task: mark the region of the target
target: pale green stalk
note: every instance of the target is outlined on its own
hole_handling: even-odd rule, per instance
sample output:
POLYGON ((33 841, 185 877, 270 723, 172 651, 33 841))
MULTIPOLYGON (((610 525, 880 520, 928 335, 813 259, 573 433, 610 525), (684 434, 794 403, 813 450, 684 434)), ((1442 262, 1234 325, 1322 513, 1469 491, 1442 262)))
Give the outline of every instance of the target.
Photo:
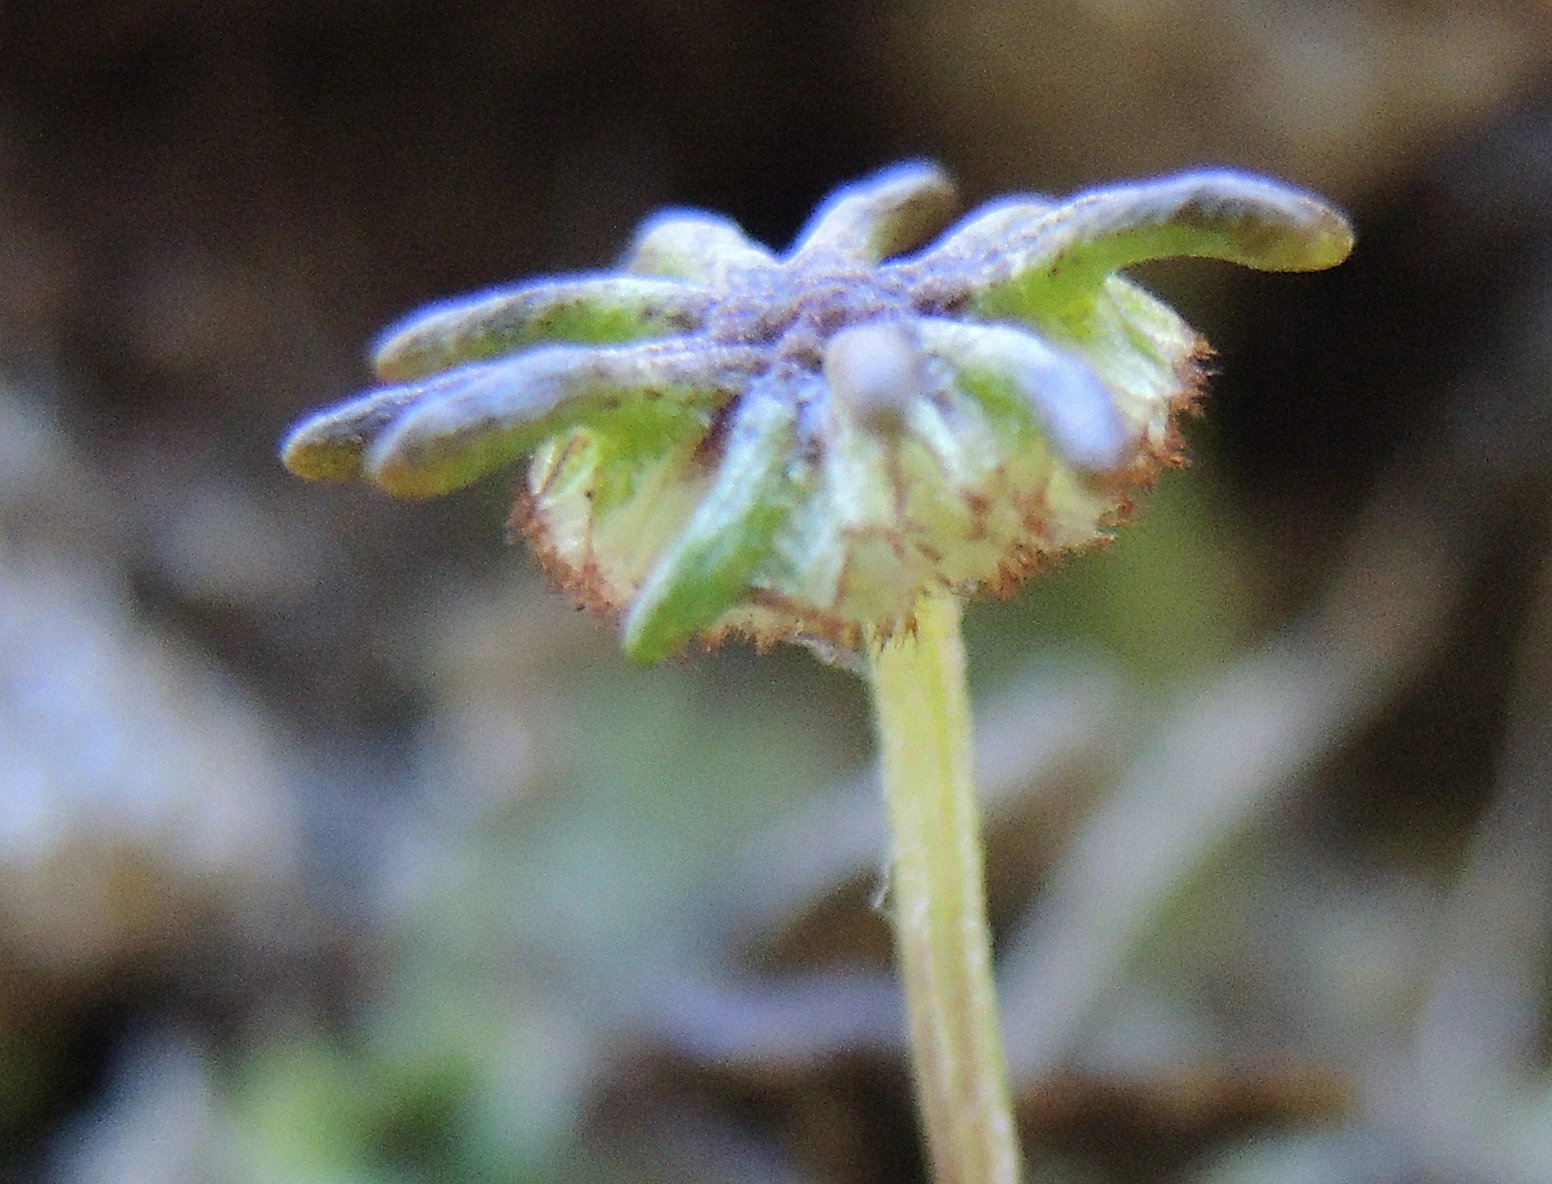
POLYGON ((1020 1159, 997 1017, 985 901, 983 858, 973 771, 971 726, 958 600, 949 593, 924 596, 916 611, 917 634, 872 647, 871 680, 891 838, 889 892, 899 974, 903 983, 918 1101, 936 1184, 1014 1184, 1020 1178, 1020 1159))

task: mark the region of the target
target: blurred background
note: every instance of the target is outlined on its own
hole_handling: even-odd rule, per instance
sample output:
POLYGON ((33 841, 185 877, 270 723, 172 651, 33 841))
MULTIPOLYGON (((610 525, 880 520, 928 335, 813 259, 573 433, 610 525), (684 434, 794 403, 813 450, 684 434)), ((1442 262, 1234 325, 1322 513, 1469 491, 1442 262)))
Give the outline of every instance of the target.
POLYGON ((1547 939, 1552 930, 1552 10, 1530 0, 662 0, 200 0, 7 1, 0 24, 0 1179, 68 1184, 754 1181, 877 1184, 922 1178, 878 892, 883 843, 861 686, 801 652, 722 651, 642 672, 620 658, 609 625, 575 613, 502 538, 514 474, 435 503, 401 506, 357 488, 307 487, 280 471, 274 444, 294 417, 366 383, 365 350, 379 327, 422 302, 530 274, 608 265, 640 217, 665 203, 712 207, 779 246, 831 186, 907 154, 942 160, 974 203, 1011 189, 1053 192, 1205 162, 1261 168, 1343 202, 1360 228, 1358 253, 1331 274, 1274 277, 1181 263, 1142 275, 1215 342, 1218 373, 1184 473, 1169 474, 1123 538, 968 618, 1005 1025, 1032 1179, 1062 1184, 1543 1184, 1552 1178, 1547 939))

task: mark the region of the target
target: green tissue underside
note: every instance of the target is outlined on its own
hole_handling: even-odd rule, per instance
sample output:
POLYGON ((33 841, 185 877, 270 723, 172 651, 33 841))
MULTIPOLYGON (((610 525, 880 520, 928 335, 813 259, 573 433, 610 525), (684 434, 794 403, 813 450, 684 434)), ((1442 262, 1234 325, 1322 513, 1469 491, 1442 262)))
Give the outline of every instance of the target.
POLYGON ((628 403, 591 417, 584 429, 592 433, 597 451, 591 488, 592 513, 600 518, 638 493, 638 473, 655 464, 669 451, 703 435, 710 421, 710 410, 667 400, 628 403))

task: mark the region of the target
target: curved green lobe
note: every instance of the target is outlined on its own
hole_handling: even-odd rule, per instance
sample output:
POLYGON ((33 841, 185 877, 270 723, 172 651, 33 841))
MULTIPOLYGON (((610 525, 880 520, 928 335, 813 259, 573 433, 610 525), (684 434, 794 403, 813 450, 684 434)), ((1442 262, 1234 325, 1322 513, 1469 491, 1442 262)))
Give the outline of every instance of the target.
POLYGON ((623 648, 634 660, 648 665, 674 652, 691 636, 714 625, 723 614, 747 597, 751 575, 768 553, 770 542, 792 507, 793 487, 786 468, 796 419, 792 401, 757 384, 741 399, 714 481, 683 530, 654 565, 623 624, 623 648))
POLYGON ((463 366, 406 390, 416 396, 400 417, 368 446, 362 466, 364 474, 392 496, 426 498, 455 490, 520 457, 550 435, 615 411, 626 401, 665 402, 681 407, 716 406, 732 397, 766 361, 759 351, 745 348, 697 349, 671 343, 652 342, 622 347, 545 346, 497 362, 463 366))
POLYGON ((766 248, 747 238, 736 222, 723 216, 695 210, 668 210, 655 215, 642 224, 621 265, 627 271, 638 274, 670 277, 719 284, 731 269, 774 265, 776 259, 766 248))
POLYGON ((711 296, 703 289, 681 281, 632 276, 602 275, 553 280, 483 294, 419 312, 385 334, 374 356, 375 371, 386 381, 407 382, 469 362, 490 359, 541 342, 612 344, 691 331, 698 327, 711 296))
POLYGON ((1094 190, 1064 203, 1009 237, 998 260, 973 280, 978 312, 1027 316, 1057 315, 1097 294, 1107 276, 1131 264, 1167 257, 1204 257, 1224 260, 1260 270, 1309 271, 1332 267, 1346 258, 1354 243, 1353 229, 1342 215, 1304 192, 1266 179, 1227 170, 1213 170, 1094 190))
POLYGON ((917 161, 899 164, 837 191, 819 209, 799 237, 791 256, 798 263, 815 255, 835 252, 870 264, 916 248, 945 226, 958 205, 957 193, 946 173, 934 163, 917 161))

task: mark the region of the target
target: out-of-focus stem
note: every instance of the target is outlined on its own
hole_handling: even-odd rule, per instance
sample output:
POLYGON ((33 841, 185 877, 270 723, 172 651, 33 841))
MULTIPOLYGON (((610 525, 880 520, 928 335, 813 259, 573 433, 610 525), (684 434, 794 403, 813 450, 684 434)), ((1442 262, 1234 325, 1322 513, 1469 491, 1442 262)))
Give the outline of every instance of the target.
POLYGON ((917 634, 872 647, 871 679, 892 845, 889 887, 898 969, 904 988, 918 1101, 936 1184, 1017 1184, 1020 1162, 996 1009, 985 903, 983 857, 973 772, 970 719, 958 601, 947 593, 926 596, 916 610, 917 634))

